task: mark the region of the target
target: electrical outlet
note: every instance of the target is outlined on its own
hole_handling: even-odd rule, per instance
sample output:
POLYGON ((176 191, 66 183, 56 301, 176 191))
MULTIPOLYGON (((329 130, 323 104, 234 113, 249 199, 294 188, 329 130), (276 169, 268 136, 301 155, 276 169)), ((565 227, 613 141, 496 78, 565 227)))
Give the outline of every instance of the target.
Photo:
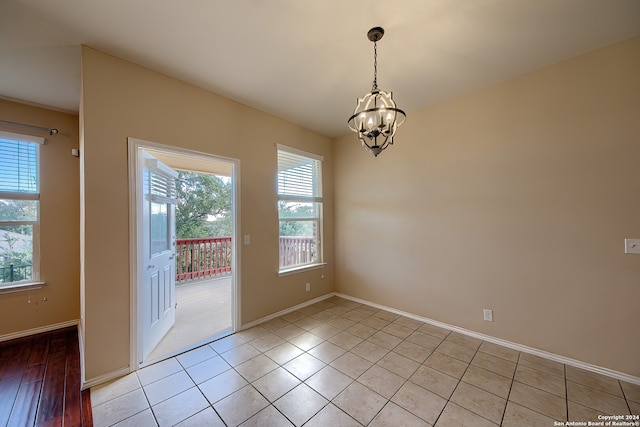
POLYGON ((640 239, 625 239, 625 253, 628 254, 640 254, 640 239))
POLYGON ((490 309, 484 309, 483 312, 485 321, 493 322, 493 311, 490 309))
POLYGON ((306 292, 310 292, 311 285, 310 283, 306 283, 306 292))

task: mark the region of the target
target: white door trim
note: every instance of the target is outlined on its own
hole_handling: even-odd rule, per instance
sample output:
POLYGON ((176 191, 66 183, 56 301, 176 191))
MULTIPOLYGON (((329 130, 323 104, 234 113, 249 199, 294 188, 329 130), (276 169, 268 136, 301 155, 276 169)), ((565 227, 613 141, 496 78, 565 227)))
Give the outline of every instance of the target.
POLYGON ((232 332, 236 332, 241 324, 241 276, 240 267, 241 263, 240 226, 240 164, 239 160, 156 143, 129 137, 128 142, 129 196, 129 223, 130 315, 130 358, 129 369, 131 373, 140 368, 142 361, 142 347, 138 330, 140 323, 138 305, 138 288, 137 284, 138 270, 138 250, 137 237, 138 217, 142 215, 137 202, 137 158, 139 149, 148 149, 208 159, 215 161, 229 163, 232 167, 232 245, 233 249, 232 266, 232 299, 234 317, 232 315, 232 332))

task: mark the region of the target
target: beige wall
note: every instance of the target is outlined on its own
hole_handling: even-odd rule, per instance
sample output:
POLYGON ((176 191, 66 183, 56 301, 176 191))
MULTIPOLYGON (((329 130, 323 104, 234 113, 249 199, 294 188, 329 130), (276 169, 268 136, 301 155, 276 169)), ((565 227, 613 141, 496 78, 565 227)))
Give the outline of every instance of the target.
POLYGON ((184 148, 240 160, 241 235, 251 234, 251 245, 241 247, 241 303, 242 323, 246 323, 327 293, 333 290, 332 144, 330 140, 287 122, 195 87, 86 47, 82 49, 83 91, 81 112, 83 131, 84 234, 85 358, 86 380, 91 380, 129 366, 129 259, 127 137, 133 137, 166 145, 184 148), (276 166, 276 142, 324 155, 325 221, 324 231, 326 268, 278 278, 278 229, 275 186, 276 166), (305 282, 312 282, 312 292, 305 293, 305 282))
POLYGON ((40 149, 41 193, 40 197, 41 277, 46 284, 41 290, 0 295, 0 336, 17 333, 79 319, 80 314, 79 279, 80 275, 79 258, 79 159, 71 155, 72 148, 78 148, 78 116, 8 101, 0 100, 0 120, 60 129, 58 134, 50 136, 45 132, 3 125, 2 129, 11 132, 31 134, 46 137, 47 141, 40 149))
POLYGON ((335 200, 336 290, 415 314, 640 377, 640 343, 638 332, 640 313, 640 255, 624 255, 623 239, 640 237, 640 37, 626 41, 407 115, 407 122, 398 132, 395 145, 375 159, 362 149, 353 133, 335 142, 335 200), (494 309, 494 323, 482 321, 482 308, 494 309))

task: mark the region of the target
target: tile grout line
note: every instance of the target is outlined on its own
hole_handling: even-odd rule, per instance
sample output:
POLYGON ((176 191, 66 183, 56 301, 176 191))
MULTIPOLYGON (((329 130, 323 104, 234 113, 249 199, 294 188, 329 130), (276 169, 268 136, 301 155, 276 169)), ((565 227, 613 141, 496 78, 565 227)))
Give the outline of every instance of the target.
POLYGON ((623 387, 622 388, 622 384, 620 380, 618 380, 618 386, 620 387, 622 394, 623 397, 627 406, 629 413, 633 415, 633 413, 631 409, 631 404, 630 406, 629 400, 626 396, 626 394, 623 387))
MULTIPOLYGON (((459 406, 456 403, 451 401, 451 399, 461 383, 464 382, 463 378, 469 368, 472 366, 471 363, 475 357, 480 351, 480 348, 485 341, 481 340, 480 344, 478 346, 475 351, 473 356, 467 364, 467 366, 461 376, 458 380, 458 383, 447 400, 447 403, 436 420, 436 423, 446 408, 449 403, 459 406)), ((475 412, 470 409, 460 406, 464 409, 488 421, 493 423, 493 421, 489 419, 482 415, 475 412)), ((442 341, 434 350, 434 353, 440 345, 446 341, 446 338, 450 336, 452 332, 451 331, 442 341)), ((505 408, 503 411, 502 417, 500 425, 502 424, 502 420, 506 411, 506 406, 508 403, 508 399, 505 399, 505 408)), ((487 390, 480 389, 500 398, 502 397, 494 394, 487 390)), ((476 387, 472 384, 468 383, 464 383, 476 387)), ((449 356, 454 359, 459 360, 452 356, 449 356)), ((468 347, 457 344, 463 347, 468 348, 468 347)), ((451 341, 448 342, 452 343, 451 341)))
MULTIPOLYGON (((275 402, 296 388, 303 384, 310 388, 327 402, 306 421, 303 424, 303 425, 307 423, 320 412, 326 407, 330 404, 332 404, 332 400, 327 399, 321 394, 317 391, 304 382, 307 380, 302 380, 294 375, 289 371, 281 364, 267 356, 265 352, 258 350, 261 354, 273 361, 279 366, 261 376, 253 381, 248 383, 247 385, 252 387, 257 392, 268 402, 267 406, 259 411, 255 414, 251 415, 248 419, 243 421, 243 423, 250 419, 254 416, 263 411, 267 408, 271 406, 293 425, 295 425, 295 423, 275 405, 275 402), (281 368, 295 377, 300 382, 294 387, 286 392, 281 396, 280 396, 272 402, 259 390, 252 384, 265 376, 273 372, 280 368, 281 368)), ((234 366, 230 369, 232 369, 246 381, 247 379, 241 373, 236 370, 234 366)), ((303 353, 284 363, 285 364, 304 354, 308 354, 308 351, 305 351, 301 349, 303 353)), ((289 340, 285 340, 285 342, 278 345, 281 345, 285 343, 289 343, 297 348, 299 348, 292 343, 291 344, 289 340)), ((323 362, 325 367, 330 365, 323 362)), ((278 347, 276 346, 266 351, 272 350, 272 349, 278 347)), ((218 414, 223 421, 224 423, 224 419, 218 414)), ((250 345, 250 341, 245 343, 250 345)), ((309 378, 315 374, 314 372, 309 378)), ((309 354, 310 356, 314 357, 313 355, 309 354)), ((338 406, 337 408, 341 410, 338 406)), ((213 404, 210 405, 213 407, 213 404)), ((326 340, 322 342, 326 342, 326 340)), ((344 413, 347 415, 349 414, 344 413)), ((314 348, 316 347, 311 347, 314 348)), ((226 426, 226 421, 225 424, 226 426)))
MULTIPOLYGON (((521 365, 520 358, 523 352, 520 352, 518 359, 516 363, 516 368, 512 381, 512 385, 517 382, 523 385, 528 387, 554 396, 563 399, 565 405, 567 420, 569 419, 568 414, 568 391, 567 387, 568 381, 566 374, 566 364, 562 364, 563 372, 563 379, 565 383, 565 396, 563 397, 551 392, 533 385, 522 382, 515 379, 515 375, 519 366, 522 366, 529 369, 542 373, 546 375, 551 375, 559 379, 559 376, 539 368, 540 367, 532 367, 525 364, 521 365)), ((549 418, 553 418, 552 416, 541 412, 526 405, 512 401, 513 403, 523 407, 531 411, 549 418)))
POLYGON ((509 392, 507 395, 505 407, 505 411, 504 411, 500 424, 501 427, 503 425, 506 414, 507 407, 510 401, 511 393, 515 381, 515 377, 519 363, 522 352, 518 351, 518 356, 516 360, 515 365, 514 372, 510 382, 509 388, 509 392))
MULTIPOLYGON (((210 407, 223 423, 226 427, 227 424, 214 407, 214 403, 210 402, 208 398, 200 388, 200 385, 209 380, 204 381, 198 385, 195 381, 187 371, 183 364, 178 360, 176 355, 176 359, 183 369, 184 371, 195 385, 195 386, 205 399, 209 406, 205 408, 195 414, 193 414, 181 422, 182 422, 204 411, 210 407)), ((215 355, 213 357, 205 359, 198 363, 202 363, 215 357, 222 357, 221 354, 211 347, 210 343, 205 345, 212 349, 215 355)), ((231 366, 231 370, 235 371, 233 367, 229 364, 231 366)), ((197 365, 197 363, 191 366, 197 365)))
MULTIPOLYGON (((395 391, 391 397, 387 399, 387 401, 373 417, 370 422, 366 425, 370 425, 375 419, 384 409, 389 403, 395 403, 396 402, 392 402, 393 397, 409 382, 409 378, 405 379, 403 377, 404 381, 400 387, 395 391)), ((371 367, 370 367, 357 378, 359 378, 370 369, 374 366, 378 366, 377 363, 385 357, 401 344, 399 343, 391 349, 386 352, 378 361, 374 362, 373 363, 371 367)), ((375 393, 380 394, 373 390, 371 389, 365 385, 361 383, 358 383, 375 393)), ((423 419, 412 413, 406 409, 405 410, 418 418, 423 419)), ((392 372, 387 370, 383 367, 379 366, 381 369, 385 369, 388 372, 392 372)), ((356 377, 356 379, 354 379, 352 383, 354 382, 358 382, 356 377)), ((375 335, 375 333, 372 335, 371 336, 375 335)), ((365 341, 364 339, 363 342, 365 341)), ((401 341, 402 342, 405 340, 401 341)))
MULTIPOLYGON (((401 343, 399 343, 391 349, 384 349, 388 351, 376 362, 372 362, 367 359, 363 359, 373 364, 366 370, 361 374, 358 377, 354 378, 349 377, 351 381, 351 383, 330 400, 329 400, 325 398, 328 402, 321 410, 317 412, 314 416, 327 406, 331 404, 337 408, 339 410, 355 421, 360 424, 359 421, 355 420, 351 415, 347 413, 338 406, 333 403, 334 400, 345 390, 354 383, 356 383, 356 382, 366 388, 372 392, 378 394, 379 396, 379 393, 374 390, 373 390, 364 384, 361 383, 357 380, 374 366, 378 366, 377 363, 377 362, 381 360, 394 350, 401 343)), ((352 335, 354 335, 347 332, 348 327, 347 329, 341 329, 341 332, 339 332, 332 336, 326 339, 321 343, 317 345, 306 351, 304 352, 307 353, 312 349, 316 347, 317 347, 323 343, 328 342, 336 346, 345 351, 346 352, 342 354, 352 353, 351 352, 356 346, 360 344, 360 343, 350 349, 345 349, 345 348, 333 343, 329 340, 335 336, 336 336, 343 332, 352 335)), ((368 425, 375 419, 391 400, 391 398, 387 398, 383 396, 382 397, 386 399, 388 399, 387 400, 380 410, 374 415, 367 425, 368 425)), ((368 338, 362 339, 362 338, 358 336, 356 337, 362 341, 359 342, 363 342, 365 341, 369 338, 374 335, 378 332, 382 331, 383 328, 378 330, 376 333, 371 334, 368 338)), ((359 322, 355 322, 354 326, 371 317, 374 316, 373 314, 363 319, 359 322)), ((406 378, 403 384, 394 394, 394 397, 401 387, 409 381, 406 378)), ((329 363, 325 363, 325 366, 330 366, 333 361, 329 363)), ((304 382, 307 380, 301 382, 310 387, 309 385, 304 382)), ((305 424, 313 418, 312 416, 310 419, 305 422, 305 424)), ((343 316, 339 316, 335 318, 337 319, 343 316)), ((351 354, 353 354, 359 357, 361 357, 354 353, 351 354)), ((381 369, 385 369, 386 370, 385 368, 379 366, 381 369)), ((356 310, 352 309, 348 312, 356 310)), ((388 324, 389 325, 393 323, 393 321, 388 324)), ((334 361, 338 359, 340 356, 338 358, 334 359, 334 361)), ((340 371, 338 370, 338 372, 342 372, 340 371)), ((331 321, 327 322, 330 323, 331 321)), ((318 370, 316 373, 319 372, 318 370)), ((325 396, 320 395, 323 397, 325 396)), ((331 319, 334 320, 336 319, 331 319)), ((364 325, 367 326, 369 325, 364 325)))
MULTIPOLYGON (((433 425, 435 426, 442 415, 442 414, 451 401, 450 399, 458 388, 461 382, 462 382, 462 378, 470 365, 470 361, 469 363, 460 377, 457 379, 458 381, 451 393, 442 409, 436 418, 433 425)), ((453 332, 449 332, 434 349, 430 356, 426 360, 434 354, 437 350, 445 341, 451 334, 453 332)), ((439 372, 441 371, 434 368, 431 368, 439 372)), ((446 373, 442 372, 444 374, 447 375, 446 373)), ((475 358, 475 352, 474 355, 475 358)), ((477 349, 476 352, 477 354, 477 349)))
MULTIPOLYGON (((390 349, 384 349, 387 350, 387 351, 384 356, 383 356, 376 362, 372 362, 372 366, 367 369, 368 370, 364 372, 357 377, 357 378, 353 379, 352 383, 357 382, 373 392, 377 394, 380 394, 363 384, 358 381, 358 378, 362 377, 366 372, 374 366, 378 366, 382 369, 386 370, 385 368, 377 364, 377 363, 385 357, 401 344, 401 343, 406 341, 406 337, 404 338, 397 337, 401 339, 401 341, 392 348, 390 349)), ((404 381, 403 384, 396 391, 391 398, 388 398, 386 403, 383 406, 374 416, 371 421, 373 421, 373 419, 379 415, 389 402, 392 402, 393 396, 395 396, 401 388, 409 382, 411 383, 410 378, 404 379, 403 377, 404 381)), ((442 338, 438 337, 435 337, 439 339, 440 339, 440 343, 432 350, 430 355, 434 353, 441 344, 445 342, 446 338, 450 335, 450 332, 443 337, 442 338)), ((384 327, 380 329, 375 333, 370 336, 374 336, 377 332, 385 332, 382 330, 384 329, 388 326, 394 323, 396 323, 394 322, 402 316, 399 316, 399 317, 389 322, 389 324, 384 327)), ((447 399, 447 402, 440 413, 436 419, 436 423, 439 418, 444 410, 444 409, 449 402, 450 400, 447 399)), ((415 416, 420 419, 422 419, 422 418, 406 409, 407 408, 401 408, 403 409, 414 416, 415 416)), ((415 329, 413 329, 412 333, 418 331, 419 327, 415 329)), ((368 317, 377 317, 374 313, 368 317)), ((423 362, 419 364, 419 366, 423 366, 424 362, 423 362)), ((461 381, 461 379, 458 379, 458 385, 461 381)), ((467 364, 467 368, 464 370, 468 369, 469 364, 467 364)), ((421 387, 420 386, 414 383, 412 383, 419 387, 421 387)), ((388 334, 395 337, 395 335, 392 334, 388 334)), ((426 390, 432 393, 434 393, 432 391, 428 390, 426 390)), ((411 376, 413 376, 414 373, 415 375, 415 370, 414 372, 411 376)), ((366 339, 361 340, 365 342, 366 339)), ((349 352, 353 349, 346 351, 349 352)), ((476 354, 478 350, 479 349, 476 349, 476 354)), ((362 320, 362 321, 366 320, 366 318, 362 320)), ((385 319, 381 319, 385 321, 387 320, 385 319)), ((344 333, 347 330, 343 330, 344 333)), ((432 335, 428 334, 426 334, 430 336, 432 335)), ((324 341, 328 341, 328 338, 327 340, 324 341)), ((416 372, 418 368, 417 367, 416 372)), ((357 322, 360 323, 362 322, 357 322)), ((427 358, 428 359, 429 355, 427 358)), ((457 389, 457 384, 456 387, 457 389)))
MULTIPOLYGON (((395 402, 392 402, 393 397, 409 382, 410 382, 410 378, 415 374, 415 370, 409 378, 404 379, 403 383, 394 393, 387 401, 379 411, 374 416, 369 424, 379 415, 389 402, 391 402, 395 404, 395 402)), ((403 338, 401 342, 397 344, 376 362, 372 365, 374 366, 378 366, 377 364, 379 361, 383 359, 403 342, 407 339, 405 338, 407 337, 403 338)), ((421 419, 423 419, 416 414, 414 414, 408 410, 404 408, 402 409, 404 409, 408 412, 417 417, 421 419)), ((416 328, 412 333, 416 332, 418 328, 416 328)), ((382 369, 387 369, 383 368, 385 367, 379 366, 382 369)), ((378 330, 382 332, 382 329, 378 330)), ((392 324, 393 322, 389 323, 392 324)), ((389 373, 390 371, 387 370, 389 373)), ((417 371, 418 367, 416 370, 417 371)))
MULTIPOLYGON (((145 389, 145 387, 138 376, 137 372, 135 372, 136 377, 141 386, 142 391, 146 401, 147 401, 148 408, 157 426, 159 425, 159 423, 155 413, 147 395, 147 393, 145 389)), ((141 411, 127 418, 128 419, 142 412, 144 412, 144 410, 141 411)), ((146 385, 154 384, 153 383, 153 382, 149 384, 146 385)), ((155 381, 159 381, 161 379, 159 379, 155 381)), ((181 363, 180 366, 182 367, 181 363)))
MULTIPOLYGON (((384 409, 389 403, 392 403, 399 407, 395 402, 392 402, 393 397, 409 382, 410 382, 410 378, 417 372, 418 367, 409 377, 409 378, 404 379, 404 381, 402 385, 397 389, 391 397, 387 399, 387 401, 382 407, 374 416, 371 420, 367 425, 371 424, 375 419, 384 409)), ((401 344, 406 341, 406 337, 401 339, 403 340, 402 341, 394 346, 393 348, 388 350, 379 360, 373 363, 372 367, 377 366, 389 372, 394 373, 381 366, 377 365, 377 363, 385 357, 395 349, 401 344)), ((426 422, 427 421, 407 409, 401 407, 403 409, 414 416, 426 422)), ((371 390, 370 388, 365 385, 361 383, 358 384, 361 384, 367 388, 375 393, 380 394, 375 391, 376 390, 371 390)), ((419 327, 415 329, 414 329, 410 335, 409 336, 416 332, 419 328, 419 327)), ((359 376, 357 377, 359 378, 367 372, 371 367, 368 369, 359 376)), ((444 343, 444 337, 441 342, 437 345, 439 346, 443 341, 444 343)), ((398 319, 396 319, 389 324, 392 324, 398 319)), ((355 381, 353 382, 357 382, 357 378, 353 380, 355 381)), ((420 386, 414 383, 412 383, 419 387, 421 387, 420 386)), ((382 331, 382 329, 379 329, 378 332, 382 331)), ((435 352, 435 348, 431 353, 435 352)), ((420 363, 419 366, 422 366, 422 363, 420 363)), ((401 316, 397 317, 401 319, 401 316)), ((371 335, 371 336, 375 335, 375 333, 371 335)), ((428 358, 430 356, 427 356, 427 360, 428 358)), ((365 340, 362 341, 366 341, 366 338, 365 340)), ((448 333, 447 336, 449 335, 448 333)), ((399 338, 401 337, 396 337, 399 338)), ((398 354, 400 353, 395 353, 398 354)), ((434 424, 435 426, 435 421, 434 424)))

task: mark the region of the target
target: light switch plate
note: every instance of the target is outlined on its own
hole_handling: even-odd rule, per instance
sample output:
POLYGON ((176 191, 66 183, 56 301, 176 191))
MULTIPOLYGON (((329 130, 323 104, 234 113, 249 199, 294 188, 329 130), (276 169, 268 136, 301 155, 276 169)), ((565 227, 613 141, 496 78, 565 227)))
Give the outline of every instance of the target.
POLYGON ((640 254, 640 239, 625 239, 625 253, 628 254, 640 254))
POLYGON ((248 234, 243 236, 244 245, 250 245, 251 241, 251 236, 248 234))

